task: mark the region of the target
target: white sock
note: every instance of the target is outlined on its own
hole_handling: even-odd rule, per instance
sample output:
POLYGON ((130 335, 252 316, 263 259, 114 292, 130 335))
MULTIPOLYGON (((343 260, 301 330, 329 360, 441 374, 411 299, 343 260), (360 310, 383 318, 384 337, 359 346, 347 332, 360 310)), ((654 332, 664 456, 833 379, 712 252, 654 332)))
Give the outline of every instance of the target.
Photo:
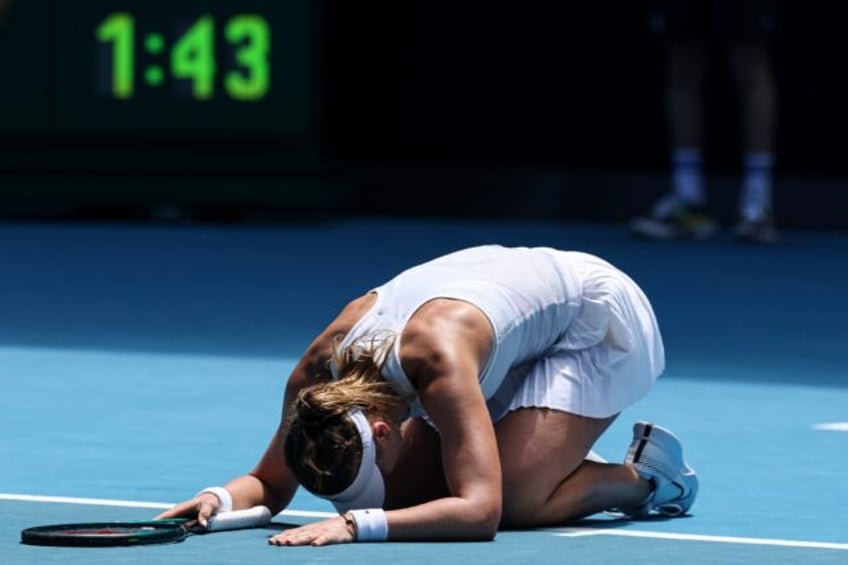
POLYGON ((772 173, 775 159, 773 153, 767 152, 752 152, 745 154, 744 165, 745 172, 740 203, 740 214, 745 220, 755 221, 761 219, 772 210, 772 173))
POLYGON ((684 205, 699 206, 705 203, 703 180, 703 166, 702 151, 697 148, 679 148, 672 151, 671 160, 672 184, 673 192, 677 200, 684 205))

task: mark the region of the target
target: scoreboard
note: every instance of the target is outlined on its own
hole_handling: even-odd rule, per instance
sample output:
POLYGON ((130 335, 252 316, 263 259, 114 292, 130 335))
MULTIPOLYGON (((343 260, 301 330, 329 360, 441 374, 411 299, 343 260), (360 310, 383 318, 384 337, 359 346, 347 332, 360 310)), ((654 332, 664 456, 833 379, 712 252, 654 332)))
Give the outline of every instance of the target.
POLYGON ((0 0, 12 6, 0 31, 0 212, 46 208, 129 208, 163 203, 201 207, 329 211, 340 202, 345 189, 336 182, 320 153, 317 77, 321 1, 309 0, 0 0))
POLYGON ((10 19, 0 32, 0 66, 4 75, 4 88, 0 90, 0 132, 36 130, 66 133, 141 133, 159 135, 267 135, 294 141, 314 134, 316 107, 314 86, 316 59, 315 1, 301 0, 86 0, 78 3, 59 0, 14 0, 10 19))

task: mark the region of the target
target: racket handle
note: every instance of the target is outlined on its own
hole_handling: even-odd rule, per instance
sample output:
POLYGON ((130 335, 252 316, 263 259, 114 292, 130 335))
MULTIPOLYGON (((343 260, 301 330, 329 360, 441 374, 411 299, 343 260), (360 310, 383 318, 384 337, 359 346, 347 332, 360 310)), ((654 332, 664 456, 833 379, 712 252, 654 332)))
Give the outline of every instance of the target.
POLYGON ((213 532, 257 527, 269 524, 272 518, 270 510, 264 506, 255 506, 248 509, 223 512, 216 514, 209 518, 208 523, 207 532, 213 532))

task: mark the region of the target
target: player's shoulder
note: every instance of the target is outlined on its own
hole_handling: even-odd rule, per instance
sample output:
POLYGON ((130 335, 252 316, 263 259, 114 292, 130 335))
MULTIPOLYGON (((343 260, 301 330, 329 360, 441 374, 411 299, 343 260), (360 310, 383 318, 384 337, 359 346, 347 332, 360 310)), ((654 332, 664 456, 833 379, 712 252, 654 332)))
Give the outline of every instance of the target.
POLYGON ((401 336, 400 356, 405 363, 413 358, 422 363, 444 363, 459 356, 464 357, 466 353, 474 353, 482 349, 487 350, 491 347, 492 333, 491 325, 484 313, 475 306, 463 300, 447 299, 435 299, 422 306, 408 321, 401 336))

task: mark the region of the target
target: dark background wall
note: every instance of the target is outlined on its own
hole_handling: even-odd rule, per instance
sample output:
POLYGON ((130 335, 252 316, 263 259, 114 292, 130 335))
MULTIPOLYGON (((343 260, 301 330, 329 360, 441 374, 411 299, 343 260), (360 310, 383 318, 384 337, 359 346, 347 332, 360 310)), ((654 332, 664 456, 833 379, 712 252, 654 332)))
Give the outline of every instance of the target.
MULTIPOLYGON (((663 52, 649 25, 651 2, 549 3, 449 3, 335 2, 327 14, 327 83, 328 150, 332 156, 355 163, 376 161, 393 166, 364 174, 366 209, 385 207, 385 192, 401 189, 414 198, 418 207, 435 213, 440 205, 427 197, 443 188, 447 202, 461 202, 458 208, 490 213, 494 207, 530 215, 527 207, 515 207, 531 191, 534 210, 570 218, 592 217, 619 220, 643 209, 666 188, 667 144, 662 98, 663 52)), ((773 46, 779 94, 777 206, 783 225, 846 227, 846 144, 843 136, 848 120, 843 8, 836 2, 780 2, 778 29, 773 46)), ((713 46, 707 86, 706 153, 712 193, 719 214, 729 221, 734 210, 740 152, 736 99, 720 46, 713 46)))
MULTIPOLYGON (((408 160, 590 166, 635 168, 664 166, 666 158, 661 96, 662 51, 649 26, 649 2, 546 3, 398 3, 374 1, 361 3, 330 2, 326 15, 327 99, 334 151, 345 156, 408 160)), ((774 46, 781 105, 780 136, 782 169, 788 173, 843 174, 847 165, 833 150, 848 116, 843 102, 848 91, 844 69, 843 8, 836 2, 783 2, 774 46)), ((709 84, 709 143, 717 168, 735 165, 737 146, 735 101, 719 49, 715 49, 709 84)))
MULTIPOLYGON (((298 166, 288 147, 273 135, 247 135, 224 131, 184 136, 127 133, 106 135, 56 130, 49 100, 56 85, 48 80, 42 89, 26 90, 26 84, 39 84, 39 61, 50 62, 51 54, 37 48, 15 50, 22 40, 49 50, 51 43, 36 40, 51 31, 50 0, 18 1, 10 25, 0 35, 0 65, 13 71, 18 87, 0 85, 0 117, 39 125, 27 132, 8 128, 0 135, 0 194, 9 209, 35 209, 21 204, 67 202, 98 183, 123 186, 122 203, 212 205, 218 208, 326 208, 349 213, 522 215, 617 221, 639 210, 664 190, 667 149, 662 103, 662 53, 648 26, 648 2, 551 3, 413 2, 323 0, 315 3, 314 99, 321 119, 315 123, 319 166, 298 166)), ((844 132, 848 121, 841 3, 782 2, 775 52, 780 101, 777 199, 783 224, 802 227, 846 227, 842 212, 848 203, 844 132)), ((727 216, 733 202, 739 151, 735 100, 719 50, 715 52, 708 87, 707 163, 717 205, 727 216)), ((84 200, 91 206, 105 193, 101 189, 84 200)))

